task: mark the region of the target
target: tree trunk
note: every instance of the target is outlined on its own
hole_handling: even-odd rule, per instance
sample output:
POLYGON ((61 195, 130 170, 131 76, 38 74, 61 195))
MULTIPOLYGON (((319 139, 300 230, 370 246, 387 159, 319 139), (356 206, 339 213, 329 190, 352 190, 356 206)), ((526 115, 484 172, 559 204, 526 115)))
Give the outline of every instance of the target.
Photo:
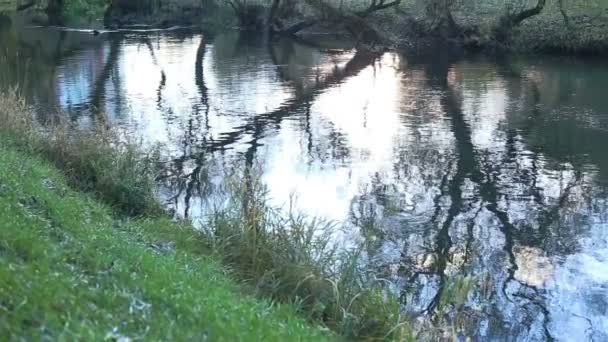
MULTIPOLYGON (((290 17, 294 16, 298 14, 298 11, 296 6, 298 1, 294 0, 282 0, 281 3, 282 3, 280 7, 279 8, 279 15, 282 17, 290 17)), ((279 0, 275 0, 276 2, 281 1, 279 0)))
POLYGON ((358 44, 363 45, 367 48, 373 49, 375 44, 382 43, 382 39, 378 32, 371 27, 359 14, 350 12, 343 11, 321 0, 305 0, 303 1, 318 13, 318 18, 304 20, 288 27, 280 31, 281 34, 294 35, 300 31, 307 28, 322 22, 340 24, 354 37, 358 44))
POLYGON ((458 36, 460 30, 453 18, 451 11, 451 7, 455 0, 429 0, 426 9, 426 28, 431 34, 436 35, 442 38, 452 38, 458 36))
POLYGON ((64 1, 62 0, 49 0, 48 3, 46 10, 47 15, 49 19, 49 23, 52 24, 61 24, 63 15, 64 1))
POLYGON ((497 26, 494 30, 494 39, 498 42, 503 44, 507 42, 514 27, 519 25, 527 19, 540 14, 543 10, 546 4, 546 0, 537 0, 537 4, 532 8, 527 9, 517 13, 510 13, 502 17, 499 22, 497 26))

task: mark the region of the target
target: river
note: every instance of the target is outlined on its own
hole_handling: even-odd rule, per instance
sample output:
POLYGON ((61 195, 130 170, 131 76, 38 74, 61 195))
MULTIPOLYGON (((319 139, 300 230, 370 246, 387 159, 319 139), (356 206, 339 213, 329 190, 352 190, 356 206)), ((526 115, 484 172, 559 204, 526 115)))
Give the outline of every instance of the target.
POLYGON ((440 310, 453 323, 456 335, 476 340, 561 341, 608 341, 608 152, 608 62, 540 56, 509 58, 452 57, 444 50, 421 56, 387 52, 378 56, 358 52, 346 43, 271 41, 233 31, 212 37, 188 30, 103 32, 99 34, 53 28, 25 28, 8 18, 0 20, 0 86, 18 85, 42 117, 58 111, 80 125, 104 124, 125 131, 145 143, 165 145, 168 178, 159 185, 170 209, 195 220, 201 215, 203 164, 259 166, 273 203, 283 207, 295 196, 298 210, 351 226, 354 235, 371 240, 365 253, 371 266, 398 285, 404 310, 418 318, 440 310), (473 279, 474 285, 460 304, 448 310, 438 300, 454 279, 473 279), (361 223, 371 217, 374 224, 361 223))

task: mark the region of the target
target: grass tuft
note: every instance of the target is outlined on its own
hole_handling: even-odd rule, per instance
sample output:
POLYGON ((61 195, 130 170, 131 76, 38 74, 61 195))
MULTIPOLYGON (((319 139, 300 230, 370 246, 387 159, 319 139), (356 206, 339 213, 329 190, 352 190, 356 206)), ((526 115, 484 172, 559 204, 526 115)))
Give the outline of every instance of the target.
POLYGON ((330 222, 312 218, 297 212, 290 206, 290 210, 280 210, 270 206, 265 187, 256 175, 260 173, 250 170, 237 171, 224 181, 219 201, 224 205, 213 207, 203 225, 203 231, 213 250, 226 264, 231 266, 236 276, 245 281, 260 295, 281 302, 293 303, 309 320, 322 322, 340 335, 353 339, 389 339, 402 340, 411 333, 400 310, 398 299, 386 290, 383 281, 364 269, 361 259, 365 246, 345 248, 337 245, 333 236, 338 228, 330 222))
POLYGON ((0 131, 8 142, 23 150, 42 155, 65 173, 71 185, 82 190, 95 193, 99 198, 113 206, 117 210, 130 216, 157 215, 161 213, 162 209, 157 200, 155 184, 154 152, 146 152, 139 148, 125 136, 113 131, 101 128, 90 130, 79 128, 63 121, 41 125, 36 119, 34 112, 19 95, 15 89, 0 94, 0 131))

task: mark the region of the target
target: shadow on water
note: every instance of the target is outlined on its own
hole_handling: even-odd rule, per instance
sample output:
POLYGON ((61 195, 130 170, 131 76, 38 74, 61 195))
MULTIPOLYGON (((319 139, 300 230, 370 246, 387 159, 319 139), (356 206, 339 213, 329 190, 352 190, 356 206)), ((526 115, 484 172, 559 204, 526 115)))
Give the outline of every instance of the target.
MULTIPOLYGON (((608 279, 601 273, 608 268, 608 182, 608 158, 603 150, 608 140, 608 101, 599 89, 607 87, 608 66, 554 58, 540 62, 523 59, 484 60, 445 53, 417 56, 393 53, 371 54, 347 48, 335 49, 315 42, 267 41, 232 32, 211 38, 192 31, 91 35, 57 30, 21 30, 6 24, 0 31, 5 61, 0 68, 2 85, 24 84, 23 93, 45 114, 48 108, 60 108, 81 124, 101 124, 126 130, 146 142, 167 145, 167 166, 158 180, 164 197, 177 214, 197 220, 204 214, 204 200, 213 196, 217 177, 236 164, 248 170, 261 164, 271 197, 281 206, 296 191, 302 210, 343 221, 355 239, 366 240, 368 269, 399 285, 404 308, 414 316, 428 316, 437 328, 483 340, 510 338, 517 340, 607 338, 608 279), (470 279, 471 290, 455 300, 453 279, 470 279)), ((243 174, 253 193, 253 175, 243 174)))

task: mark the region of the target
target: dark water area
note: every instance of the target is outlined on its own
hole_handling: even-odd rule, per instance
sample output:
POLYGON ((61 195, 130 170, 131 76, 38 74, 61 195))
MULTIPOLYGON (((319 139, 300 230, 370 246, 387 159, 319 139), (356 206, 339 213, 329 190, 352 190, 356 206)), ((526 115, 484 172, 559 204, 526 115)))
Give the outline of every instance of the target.
POLYGON ((285 205, 295 196, 297 207, 304 212, 345 223, 354 238, 368 240, 366 258, 376 273, 396 283, 405 310, 415 317, 442 316, 452 324, 456 336, 471 336, 474 340, 561 341, 608 340, 608 152, 608 62, 567 58, 537 57, 492 59, 449 57, 442 49, 421 57, 389 52, 376 56, 355 51, 349 44, 296 42, 284 40, 270 42, 233 31, 210 38, 188 30, 106 33, 96 36, 86 32, 21 27, 14 21, 3 20, 0 26, 0 86, 19 86, 43 118, 55 109, 82 125, 104 124, 124 131, 147 144, 163 143, 167 148, 166 176, 160 185, 171 209, 196 221, 208 190, 204 183, 231 165, 259 165, 274 204, 285 205), (446 307, 439 299, 452 289, 452 280, 466 277, 475 284, 461 304, 446 307))

